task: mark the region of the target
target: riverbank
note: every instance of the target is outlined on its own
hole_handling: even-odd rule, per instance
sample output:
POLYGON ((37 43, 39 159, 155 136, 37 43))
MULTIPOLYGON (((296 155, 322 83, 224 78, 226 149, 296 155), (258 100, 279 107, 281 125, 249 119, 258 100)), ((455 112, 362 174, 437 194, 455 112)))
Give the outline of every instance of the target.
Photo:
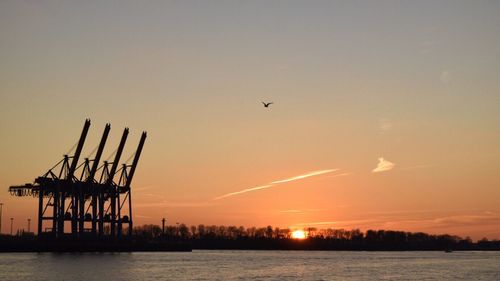
POLYGON ((32 237, 28 238, 3 236, 0 240, 0 252, 188 252, 192 251, 192 244, 186 241, 147 240, 129 239, 119 239, 115 240, 105 239, 46 239, 48 238, 39 239, 32 237))
POLYGON ((188 252, 194 249, 201 250, 291 250, 314 251, 500 251, 500 241, 478 242, 466 242, 450 244, 441 243, 398 241, 359 241, 336 239, 324 239, 318 238, 296 239, 284 238, 280 239, 268 238, 241 238, 231 239, 215 238, 193 239, 177 239, 161 238, 147 239, 135 237, 130 238, 114 239, 105 238, 101 239, 76 239, 69 237, 58 239, 43 238, 39 239, 35 236, 26 237, 18 236, 1 236, 0 241, 0 252, 162 252, 177 251, 188 252))

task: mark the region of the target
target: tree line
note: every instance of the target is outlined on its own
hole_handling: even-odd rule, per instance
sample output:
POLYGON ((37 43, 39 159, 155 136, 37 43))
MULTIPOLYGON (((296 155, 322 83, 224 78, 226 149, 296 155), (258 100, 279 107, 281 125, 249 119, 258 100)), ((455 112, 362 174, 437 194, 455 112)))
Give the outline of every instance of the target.
POLYGON ((275 249, 320 250, 500 250, 500 240, 491 240, 484 238, 474 243, 470 237, 463 238, 455 235, 443 234, 437 235, 420 232, 413 232, 386 230, 368 230, 364 232, 358 229, 335 229, 331 228, 321 229, 311 227, 303 229, 307 235, 306 239, 301 240, 292 238, 292 230, 288 228, 282 228, 269 226, 265 227, 254 227, 211 225, 188 226, 184 224, 170 225, 163 227, 153 224, 137 226, 133 229, 134 239, 145 240, 160 240, 183 241, 191 243, 194 249, 275 249))

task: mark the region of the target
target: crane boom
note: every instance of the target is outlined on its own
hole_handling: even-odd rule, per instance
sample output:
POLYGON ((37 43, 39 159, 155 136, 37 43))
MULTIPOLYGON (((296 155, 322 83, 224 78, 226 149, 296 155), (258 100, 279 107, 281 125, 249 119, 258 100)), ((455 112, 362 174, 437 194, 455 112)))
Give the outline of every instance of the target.
POLYGON ((110 125, 108 122, 105 127, 96 155, 88 178, 87 177, 87 181, 91 181, 93 180, 95 175, 104 149, 110 130, 110 125))
POLYGON ((107 179, 106 184, 109 185, 113 183, 113 178, 118 166, 118 163, 121 157, 126 141, 129 132, 129 128, 125 128, 118 148, 116 153, 115 158, 110 171, 109 173, 109 177, 107 179))
POLYGON ((130 188, 131 183, 137 166, 145 141, 147 134, 146 132, 143 132, 137 149, 135 154, 134 159, 127 178, 126 185, 125 184, 126 189, 130 188))
POLYGON ((67 179, 72 179, 77 166, 80 155, 88 132, 90 125, 91 124, 90 119, 86 119, 80 138, 74 155, 72 161, 70 168, 68 172, 67 179))

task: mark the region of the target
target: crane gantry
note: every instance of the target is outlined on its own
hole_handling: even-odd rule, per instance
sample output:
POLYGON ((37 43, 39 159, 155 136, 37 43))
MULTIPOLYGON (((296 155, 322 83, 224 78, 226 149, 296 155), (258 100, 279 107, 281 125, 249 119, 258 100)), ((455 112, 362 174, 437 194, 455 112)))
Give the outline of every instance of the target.
POLYGON ((38 198, 38 237, 44 236, 62 237, 66 235, 65 229, 70 229, 70 235, 77 237, 121 237, 126 225, 128 235, 132 234, 133 225, 132 216, 131 183, 147 136, 146 131, 142 134, 131 165, 124 163, 119 169, 119 163, 130 129, 125 128, 115 155, 113 162, 105 161, 100 165, 102 155, 111 127, 110 123, 106 125, 97 150, 93 159, 85 158, 83 162, 78 164, 80 157, 91 122, 87 118, 73 156, 64 155, 62 160, 44 174, 36 178, 33 183, 8 187, 12 196, 32 196, 38 198), (118 180, 114 181, 117 174, 119 174, 118 180), (100 177, 96 176, 101 169, 100 177), (79 177, 76 172, 80 172, 79 177))

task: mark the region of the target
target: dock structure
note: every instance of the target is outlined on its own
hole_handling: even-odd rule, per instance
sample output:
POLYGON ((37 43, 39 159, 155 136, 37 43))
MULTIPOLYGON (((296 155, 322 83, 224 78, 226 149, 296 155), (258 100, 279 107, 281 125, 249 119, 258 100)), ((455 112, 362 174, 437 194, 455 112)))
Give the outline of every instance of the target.
POLYGON ((62 160, 44 174, 36 178, 33 183, 8 187, 11 195, 20 197, 31 196, 38 198, 38 236, 49 236, 57 238, 66 236, 81 237, 120 237, 125 234, 131 236, 133 227, 132 212, 131 184, 147 136, 146 131, 142 133, 132 164, 119 164, 129 132, 128 128, 124 129, 119 145, 115 153, 113 162, 101 161, 102 154, 111 128, 111 124, 106 124, 102 137, 95 153, 94 159, 86 158, 79 164, 81 154, 91 123, 88 118, 84 124, 82 131, 73 156, 64 155, 62 160))

